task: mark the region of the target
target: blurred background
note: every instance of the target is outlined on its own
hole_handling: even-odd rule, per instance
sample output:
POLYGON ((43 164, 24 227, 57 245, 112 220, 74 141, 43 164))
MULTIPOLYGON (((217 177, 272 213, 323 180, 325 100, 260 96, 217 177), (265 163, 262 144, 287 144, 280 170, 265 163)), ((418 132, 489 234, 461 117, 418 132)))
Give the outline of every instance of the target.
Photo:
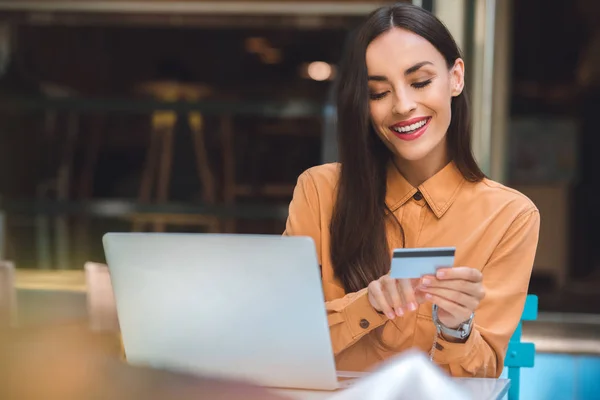
MULTIPOLYGON (((367 13, 386 2, 364 0, 288 1, 128 0, 0 0, 0 259, 13 262, 16 310, 21 324, 80 318, 89 314, 89 293, 84 264, 104 262, 101 238, 106 231, 282 233, 296 177, 311 166, 336 160, 332 82, 348 34, 367 13)), ((600 377, 600 255, 597 244, 600 240, 600 182, 599 131, 594 120, 600 113, 600 6, 597 0, 408 0, 435 13, 448 26, 465 55, 473 113, 475 155, 490 178, 514 187, 530 197, 540 209, 543 224, 529 292, 539 296, 539 319, 525 326, 524 334, 538 345, 537 367, 525 371, 522 392, 543 376, 549 391, 531 390, 526 398, 592 398, 592 378, 600 377), (556 374, 560 386, 548 386, 556 374)))

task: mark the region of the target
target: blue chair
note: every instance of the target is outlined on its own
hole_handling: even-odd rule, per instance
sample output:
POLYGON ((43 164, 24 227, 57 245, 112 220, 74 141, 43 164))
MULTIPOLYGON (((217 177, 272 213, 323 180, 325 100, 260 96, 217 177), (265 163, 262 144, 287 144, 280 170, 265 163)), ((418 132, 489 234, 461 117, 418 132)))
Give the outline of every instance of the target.
MULTIPOLYGON (((511 382, 508 394, 508 400, 518 400, 520 389, 520 368, 531 368, 534 366, 535 352, 535 345, 532 343, 525 343, 521 342, 522 330, 522 322, 519 322, 518 326, 511 338, 509 342, 508 348, 504 364, 508 369, 508 377, 511 382)), ((524 309, 521 317, 521 321, 525 321, 536 320, 538 315, 538 297, 535 295, 527 295, 524 309)))

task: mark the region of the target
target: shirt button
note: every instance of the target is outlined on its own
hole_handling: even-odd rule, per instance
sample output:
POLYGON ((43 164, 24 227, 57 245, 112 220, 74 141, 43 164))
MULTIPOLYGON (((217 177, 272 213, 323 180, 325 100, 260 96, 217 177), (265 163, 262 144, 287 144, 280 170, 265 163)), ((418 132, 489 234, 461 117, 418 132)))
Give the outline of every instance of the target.
POLYGON ((423 196, 421 192, 419 191, 418 191, 413 195, 413 199, 417 201, 419 201, 423 199, 423 196))
POLYGON ((361 319, 361 320, 359 324, 361 328, 366 329, 370 326, 370 325, 369 321, 365 319, 361 319))

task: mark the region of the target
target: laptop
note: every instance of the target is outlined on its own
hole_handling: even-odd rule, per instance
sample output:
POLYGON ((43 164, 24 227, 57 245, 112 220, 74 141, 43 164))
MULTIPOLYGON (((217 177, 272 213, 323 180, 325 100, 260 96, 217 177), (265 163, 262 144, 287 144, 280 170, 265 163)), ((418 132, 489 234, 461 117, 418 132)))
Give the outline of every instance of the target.
POLYGON ((102 238, 112 283, 125 353, 129 363, 220 378, 249 381, 266 387, 325 390, 334 390, 347 386, 362 374, 337 373, 330 338, 315 244, 311 238, 267 235, 143 233, 108 233, 102 238))

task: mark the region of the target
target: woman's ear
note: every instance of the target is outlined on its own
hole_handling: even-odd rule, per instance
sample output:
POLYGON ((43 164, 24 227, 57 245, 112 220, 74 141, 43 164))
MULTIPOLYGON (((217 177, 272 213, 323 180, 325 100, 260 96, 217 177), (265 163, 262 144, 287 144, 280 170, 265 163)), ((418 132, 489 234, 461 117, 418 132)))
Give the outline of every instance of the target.
POLYGON ((464 62, 460 57, 455 61, 454 65, 450 71, 450 86, 451 84, 450 90, 453 97, 459 96, 462 92, 464 88, 464 74, 465 70, 464 66, 464 62))

